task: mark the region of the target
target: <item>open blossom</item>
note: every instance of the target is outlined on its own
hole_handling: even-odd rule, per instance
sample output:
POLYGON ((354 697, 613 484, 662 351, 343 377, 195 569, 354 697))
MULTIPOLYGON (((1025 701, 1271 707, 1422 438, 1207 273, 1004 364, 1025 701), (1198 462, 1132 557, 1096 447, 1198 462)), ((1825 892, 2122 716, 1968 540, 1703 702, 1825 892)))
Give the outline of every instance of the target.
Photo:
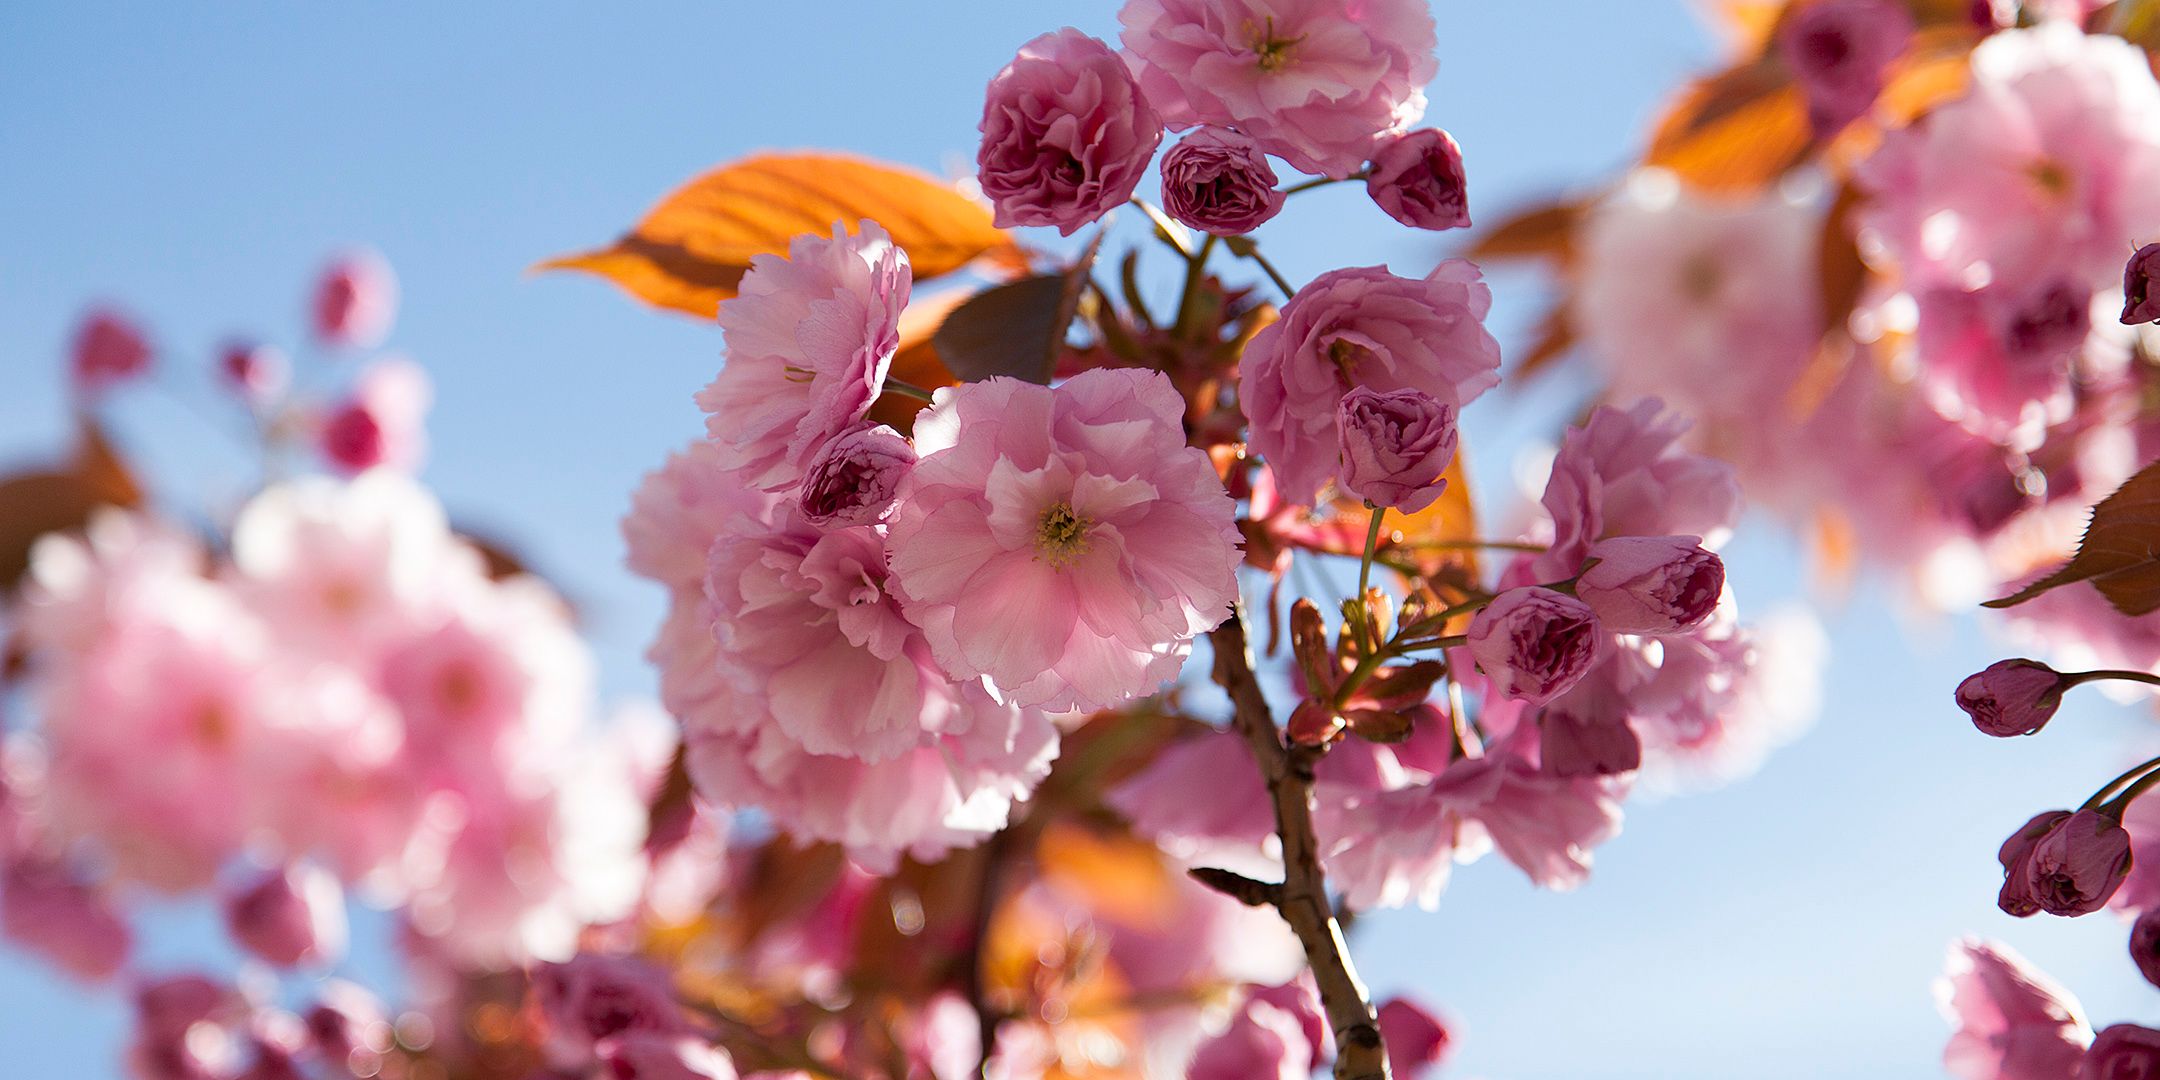
POLYGON ((1380 208, 1396 220, 1411 227, 1435 231, 1468 227, 1471 223, 1467 205, 1466 179, 1461 150, 1451 135, 1439 129, 1428 128, 1407 133, 1390 140, 1375 153, 1365 182, 1368 194, 1380 208))
POLYGON ((940 390, 915 427, 921 460, 905 484, 888 543, 893 582, 909 620, 922 627, 937 660, 955 679, 985 676, 1012 702, 1055 709, 1106 707, 1154 690, 1177 674, 1193 638, 1220 622, 1235 601, 1238 554, 1233 505, 1204 453, 1186 445, 1182 422, 1184 402, 1162 373, 1132 369, 1093 369, 1051 389, 1002 377, 940 390))
POLYGON ((1951 946, 1946 970, 1935 986, 1938 1005, 1955 1030, 1942 1056, 1946 1070, 1961 1080, 2072 1080, 2093 1033, 2073 995, 2003 944, 1968 938, 1951 946))
POLYGON ((130 319, 114 310, 96 309, 86 314, 76 332, 71 359, 71 377, 77 390, 93 392, 144 375, 152 361, 152 351, 142 333, 130 319))
POLYGON ((1069 27, 1031 39, 990 82, 980 128, 983 138, 978 154, 978 179, 984 195, 992 202, 997 226, 1052 225, 1066 236, 1129 200, 1162 137, 1163 122, 1124 62, 1104 43, 1069 27))
POLYGON ((1165 154, 1162 164, 1162 209, 1173 219, 1192 228, 1219 235, 1241 235, 1275 217, 1284 206, 1285 194, 1277 188, 1278 180, 1259 145, 1246 135, 1225 128, 1203 127, 1186 136, 1165 154))
POLYGON ((2076 1080, 2143 1080, 2160 1074, 2160 1030, 2120 1022, 2098 1032, 2080 1065, 2076 1080))
POLYGON ((1206 123, 1241 130, 1302 171, 1339 178, 1354 172, 1370 158, 1379 140, 1407 129, 1424 114, 1424 87, 1437 71, 1435 18, 1423 0, 1371 0, 1361 3, 1289 3, 1273 0, 1129 0, 1120 13, 1123 43, 1143 89, 1175 130, 1206 123))
POLYGON ((1377 1009, 1378 1021, 1387 1050, 1393 1075, 1408 1080, 1416 1080, 1444 1062, 1451 1048, 1451 1036, 1439 1017, 1412 1000, 1398 997, 1383 1002, 1377 1009))
POLYGON ((1703 622, 1716 609, 1726 578, 1720 557, 1700 547, 1695 537, 1679 536, 1652 537, 1628 536, 1599 541, 1586 555, 1592 561, 1577 580, 1577 596, 1595 612, 1604 628, 1617 633, 1667 634, 1686 630, 1703 622))
POLYGON ((1958 706, 1969 714, 1979 731, 2000 737, 2035 734, 2050 720, 2059 707, 2065 682, 2061 674, 2039 662, 2022 659, 2001 660, 1960 682, 1955 695, 1958 706))
POLYGON ((707 431, 721 444, 727 466, 745 471, 754 487, 779 491, 800 481, 826 443, 860 421, 881 390, 898 342, 898 318, 910 295, 911 277, 906 256, 876 222, 864 221, 852 237, 836 222, 831 237, 808 233, 793 239, 787 256, 755 255, 735 297, 720 304, 717 318, 726 340, 727 358, 720 373, 696 398, 708 416, 707 431))
POLYGON ((1340 484, 1344 491, 1377 506, 1412 514, 1430 505, 1445 489, 1444 472, 1454 457, 1457 443, 1456 410, 1420 390, 1408 388, 1383 393, 1361 386, 1352 388, 1338 404, 1341 460, 1340 484))
POLYGON ((913 446, 889 426, 862 423, 831 440, 813 463, 799 495, 803 514, 811 523, 824 527, 872 525, 884 520, 894 506, 901 480, 917 461, 913 446))
POLYGON ((1577 574, 1592 547, 1601 539, 1616 536, 1693 535, 1713 545, 1728 534, 1739 513, 1740 493, 1730 465, 1681 450, 1677 442, 1688 426, 1684 420, 1666 412, 1661 402, 1650 398, 1624 410, 1600 405, 1583 425, 1568 429, 1541 500, 1553 523, 1555 537, 1550 548, 1531 563, 1537 580, 1560 580, 1577 574))
POLYGON ((1302 1080, 1311 1074, 1312 1051, 1299 1020, 1288 1011, 1262 1000, 1251 1000, 1232 1018, 1227 1028, 1200 1045, 1185 1075, 1191 1080, 1302 1080))
POLYGON ((317 283, 312 302, 313 328, 319 339, 333 346, 363 349, 379 345, 389 330, 397 302, 397 282, 387 262, 376 252, 363 249, 340 255, 324 269, 317 283))
POLYGON ((334 963, 343 955, 346 931, 343 897, 338 882, 324 870, 306 863, 297 863, 262 875, 225 899, 226 924, 235 941, 253 954, 280 967, 291 967, 304 963, 334 963))
POLYGON ((667 1036, 686 1034, 691 1028, 677 1000, 667 973, 641 958, 582 952, 564 961, 536 964, 531 975, 532 1001, 546 1024, 551 1055, 566 1065, 576 1065, 590 1057, 597 1042, 637 1033, 667 1036))
POLYGON ((1475 614, 1468 632, 1468 649, 1499 692, 1540 706, 1567 690, 1587 673, 1598 653, 1601 628, 1592 609, 1578 599, 1544 588, 1517 588, 1506 591, 1475 614))
POLYGON ((1249 421, 1252 449, 1266 459, 1288 500, 1308 504, 1327 482, 1338 477, 1341 432, 1337 406, 1344 394, 1357 385, 1383 392, 1414 388, 1457 410, 1499 382, 1500 348, 1483 324, 1492 297, 1474 263, 1451 258, 1423 279, 1396 278, 1383 267, 1343 269, 1321 274, 1289 300, 1280 319, 1259 331, 1248 345, 1240 368, 1239 403, 1249 421))
POLYGON ((1819 137, 1827 137, 1870 110, 1882 89, 1886 68, 1903 53, 1916 28, 1910 11, 1897 0, 1817 0, 1794 7, 1779 27, 1777 46, 1807 100, 1810 120, 1819 137))

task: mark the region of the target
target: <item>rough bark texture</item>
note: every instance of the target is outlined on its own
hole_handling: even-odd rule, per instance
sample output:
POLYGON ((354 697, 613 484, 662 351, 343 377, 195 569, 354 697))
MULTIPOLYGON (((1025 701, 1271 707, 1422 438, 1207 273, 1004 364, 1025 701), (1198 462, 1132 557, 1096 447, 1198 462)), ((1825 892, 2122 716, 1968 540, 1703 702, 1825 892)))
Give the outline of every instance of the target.
MULTIPOLYGON (((1285 880, 1265 900, 1272 903, 1302 943, 1338 1050, 1332 1074, 1338 1080, 1390 1080, 1390 1071, 1374 1008, 1357 974, 1329 900, 1312 820, 1311 795, 1319 749, 1286 746, 1255 676, 1241 608, 1210 634, 1214 653, 1214 677, 1233 700, 1235 728, 1244 738, 1270 791, 1283 853, 1285 880)), ((1248 895, 1231 894, 1251 904, 1248 895)))

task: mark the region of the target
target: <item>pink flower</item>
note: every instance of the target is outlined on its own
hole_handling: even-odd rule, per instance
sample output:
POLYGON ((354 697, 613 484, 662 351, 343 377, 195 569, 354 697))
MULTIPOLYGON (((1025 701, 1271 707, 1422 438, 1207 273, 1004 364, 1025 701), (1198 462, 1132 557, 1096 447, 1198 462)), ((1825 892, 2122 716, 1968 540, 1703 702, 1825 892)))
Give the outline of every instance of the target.
POLYGON ((1381 393, 1364 386, 1353 387, 1339 402, 1337 420, 1340 442, 1341 474, 1338 481, 1343 490, 1375 506, 1392 508, 1405 513, 1415 513, 1432 504, 1447 487, 1442 475, 1456 454, 1456 409, 1414 387, 1381 393))
POLYGON ((417 472, 425 454, 425 418, 432 401, 432 386, 423 369, 408 360, 390 359, 373 362, 359 377, 349 398, 323 417, 319 436, 322 455, 334 468, 350 476, 381 465, 407 472, 417 472))
POLYGON ((1591 669, 1581 681, 1546 705, 1537 715, 1540 763, 1544 772, 1559 777, 1619 775, 1641 768, 1644 748, 1641 736, 1630 721, 1639 708, 1632 695, 1650 675, 1632 650, 1617 647, 1591 669))
POLYGON ((2004 843, 1998 856, 2007 874, 1998 904, 2008 914, 2026 916, 2041 910, 2067 917, 2099 911, 2123 884, 2131 865, 2131 837, 2118 821, 2093 809, 2074 812, 2052 811, 2036 816, 2004 843))
POLYGON ((1310 1075, 1312 1051, 1299 1020, 1288 1012, 1264 1001, 1249 1000, 1224 1031, 1201 1044, 1185 1074, 1188 1080, 1303 1080, 1310 1075))
POLYGON ((1402 132, 1424 115, 1424 86, 1435 75, 1436 26, 1428 6, 1416 0, 1372 0, 1362 3, 1294 3, 1272 0, 1130 0, 1121 11, 1122 41, 1144 91, 1176 131, 1204 123, 1241 130, 1302 171, 1340 178, 1358 170, 1385 137, 1402 132))
POLYGON ((147 371, 152 360, 152 351, 142 333, 128 317, 113 309, 99 308, 86 313, 76 332, 71 357, 71 376, 77 392, 94 393, 141 376, 147 371))
POLYGON ((1912 14, 1897 0, 1820 0, 1795 7, 1779 26, 1777 47, 1807 99, 1811 121, 1818 137, 1828 137, 1871 109, 1883 86, 1885 69, 1903 53, 1915 30, 1912 14))
POLYGON ((1566 891, 1588 879, 1592 849, 1619 833, 1621 816, 1616 792, 1625 791, 1602 779, 1550 777, 1505 745, 1483 757, 1463 760, 1449 767, 1434 783, 1434 794, 1477 827, 1501 855, 1522 870, 1539 887, 1566 891))
POLYGON ((220 354, 218 373, 225 384, 240 400, 251 408, 264 408, 282 394, 290 381, 290 365, 284 353, 273 346, 236 340, 228 344, 220 354))
POLYGON ((1380 392, 1414 388, 1457 410, 1499 381, 1500 346, 1482 324, 1492 298, 1474 264, 1458 259, 1444 261, 1425 279, 1396 278, 1380 266, 1326 272, 1298 291, 1277 321, 1257 332, 1244 353, 1238 400, 1249 422, 1252 449, 1267 460, 1288 500, 1309 504, 1337 473, 1341 435, 1336 405, 1352 387, 1365 386, 1380 392))
POLYGON ((726 338, 727 358, 719 375, 696 397, 727 466, 744 471, 753 486, 780 491, 800 481, 826 443, 857 424, 881 391, 898 341, 898 318, 910 295, 911 276, 906 256, 876 222, 863 221, 853 237, 837 222, 830 238, 810 233, 793 239, 786 259, 771 254, 754 257, 735 297, 721 303, 717 319, 726 338))
POLYGON ((251 1008, 235 989, 198 975, 179 975, 145 984, 137 991, 135 1029, 127 1054, 127 1067, 134 1080, 194 1080, 235 1075, 240 1068, 239 1034, 250 1018, 251 1008))
POLYGON ((115 910, 111 899, 60 862, 27 853, 9 857, 0 869, 0 934, 19 947, 37 953, 74 977, 94 984, 110 979, 127 963, 134 937, 127 923, 115 910))
POLYGON ((536 964, 531 974, 532 1001, 546 1022, 551 1051, 567 1064, 575 1064, 589 1057, 598 1042, 636 1033, 670 1036, 685 1034, 691 1029, 665 972, 640 958, 582 952, 565 962, 536 964))
POLYGON ((2160 321, 2160 293, 2154 290, 2155 279, 2160 276, 2160 242, 2140 247, 2125 264, 2123 286, 2125 301, 2119 320, 2126 325, 2160 321))
POLYGON ((2005 945, 1968 938, 1951 946, 1945 974, 1934 984, 1938 1005, 1955 1029, 1943 1057, 1945 1069, 1962 1080, 2072 1080, 2093 1034, 2075 998, 2005 945))
POLYGON ((346 930, 342 891, 336 879, 320 868, 304 863, 296 863, 264 875, 225 898, 225 915, 229 934, 246 950, 278 967, 289 968, 303 964, 334 964, 344 953, 346 930))
POLYGON ((1232 236, 1247 233, 1279 214, 1286 196, 1277 188, 1278 180, 1259 145, 1247 136, 1225 128, 1203 127, 1186 136, 1166 153, 1161 166, 1163 211, 1174 220, 1203 232, 1232 236))
POLYGON ((1771 750, 1797 736, 1812 722, 1820 697, 1821 672, 1828 643, 1820 624, 1806 613, 1788 610, 1775 613, 1756 625, 1741 627, 1724 611, 1688 635, 1635 642, 1627 650, 1641 657, 1654 651, 1658 657, 1648 681, 1629 691, 1631 723, 1643 740, 1643 782, 1661 791, 1703 790, 1753 773, 1771 750))
POLYGON ((1397 997, 1387 1000, 1378 1007, 1378 1019, 1393 1075, 1404 1080, 1415 1080, 1443 1064, 1452 1046, 1451 1036, 1439 1017, 1410 999, 1397 997))
POLYGON ((312 309, 314 330, 318 338, 333 347, 364 349, 380 344, 390 328, 397 302, 397 282, 387 262, 377 252, 361 249, 341 255, 325 268, 317 283, 312 309))
POLYGON ((994 206, 996 226, 1054 225, 1066 236, 1130 199, 1162 136, 1163 122, 1124 62, 1104 43, 1069 27, 1034 38, 990 81, 980 129, 983 138, 977 157, 980 188, 994 206))
POLYGON ((332 978, 317 982, 314 1004, 303 1013, 302 1021, 310 1045, 328 1061, 350 1063, 356 1073, 389 1050, 392 1043, 392 1030, 381 1002, 365 989, 350 982, 332 978))
POLYGON ((910 443, 890 427, 865 422, 834 438, 821 452, 809 471, 799 497, 804 517, 819 527, 841 527, 879 524, 888 515, 896 502, 900 484, 918 457, 910 443))
POLYGON ((1529 587, 1508 590, 1475 614, 1468 632, 1468 649, 1499 693, 1539 706, 1560 695, 1585 675, 1598 654, 1601 629, 1593 610, 1581 601, 1549 589, 1529 587))
POLYGON ((2031 660, 2011 659, 1997 662, 1960 682, 1955 695, 1958 706, 1969 714, 1980 732, 1999 737, 2035 734, 2049 721, 2059 706, 2066 684, 2062 676, 2047 666, 2031 660))
POLYGON ((2146 980, 2155 986, 2160 988, 2160 910, 2148 910, 2138 915, 2134 922, 2129 941, 2129 950, 2132 960, 2146 980))
POLYGON ((1466 176, 1460 149, 1453 137, 1439 129, 1421 129, 1397 137, 1383 145, 1373 157, 1365 183, 1369 195, 1386 214, 1409 227, 1438 231, 1471 226, 1467 205, 1466 176))
POLYGON ((633 1033, 605 1041, 599 1048, 599 1058, 607 1070, 605 1075, 613 1080, 736 1080, 737 1074, 728 1055, 722 1050, 694 1037, 669 1037, 645 1033, 633 1033))
POLYGON ((1685 420, 1665 414, 1661 401, 1643 400, 1626 411, 1601 405, 1582 426, 1568 429, 1541 499, 1554 524, 1554 542, 1531 566, 1537 580, 1560 580, 1577 574, 1595 542, 1610 536, 1692 535, 1717 539, 1728 533, 1740 510, 1740 494, 1729 465, 1681 450, 1676 443, 1686 428, 1685 420))
POLYGON ((937 660, 955 679, 985 676, 1011 702, 1053 709, 1101 708, 1150 692, 1176 675, 1194 637, 1220 622, 1236 598, 1237 535, 1232 504, 1206 455, 1185 443, 1182 399, 1161 373, 1134 369, 1093 369, 1051 389, 1003 377, 941 390, 915 426, 922 459, 906 482, 888 541, 893 582, 909 620, 922 628, 937 660))
POLYGON ((2003 911, 2018 917, 2030 916, 2040 910, 2037 898, 2033 896, 2030 881, 2030 866, 2033 853, 2041 839, 2071 816, 2070 811, 2054 810, 2036 815, 2003 843, 1999 850, 1999 861, 2004 868, 2005 880, 2000 892, 1998 904, 2003 911))
POLYGON ((1253 766, 1243 739, 1227 731, 1213 730, 1164 747, 1146 767, 1107 792, 1105 803, 1126 818, 1137 832, 1181 860, 1240 871, 1263 871, 1257 854, 1276 830, 1270 797, 1253 766), (1191 797, 1199 789, 1210 792, 1207 798, 1191 797))
POLYGON ((2142 1080, 2160 1074, 2160 1031, 2120 1022, 2101 1030, 2094 1039, 2079 1068, 2078 1080, 2142 1080))
POLYGON ((1688 630, 1708 619, 1718 604, 1724 585, 1724 567, 1717 555, 1701 548, 1696 537, 1680 536, 1649 537, 1631 536, 1602 540, 1587 553, 1588 567, 1579 576, 1576 595, 1595 612, 1604 628, 1617 633, 1667 634, 1688 630))

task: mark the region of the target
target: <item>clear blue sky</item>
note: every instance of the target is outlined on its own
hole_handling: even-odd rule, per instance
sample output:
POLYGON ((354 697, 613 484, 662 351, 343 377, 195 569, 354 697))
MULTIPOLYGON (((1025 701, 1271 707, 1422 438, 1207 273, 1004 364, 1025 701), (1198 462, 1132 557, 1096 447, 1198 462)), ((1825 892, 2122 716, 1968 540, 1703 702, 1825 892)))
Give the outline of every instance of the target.
MULTIPOLYGON (((699 426, 689 395, 715 371, 719 339, 709 326, 649 311, 589 278, 523 275, 534 259, 607 240, 670 187, 704 167, 765 147, 840 147, 950 173, 970 163, 983 83, 1023 40, 1062 23, 1114 34, 1111 3, 470 3, 352 5, 9 4, 0 11, 0 460, 27 459, 55 445, 64 430, 59 364, 74 316, 92 298, 122 300, 152 327, 170 366, 201 365, 218 337, 237 330, 293 340, 306 281, 327 251, 364 240, 388 254, 404 286, 394 343, 427 365, 439 384, 430 480, 465 519, 508 534, 583 603, 615 691, 651 685, 638 655, 659 599, 620 570, 615 522, 637 477, 699 426)), ((1458 1018, 1463 1043, 1454 1076, 1514 1080, 1930 1077, 1945 1034, 1928 994, 1948 939, 1972 931, 2004 936, 2080 991, 2098 1020, 2160 1018, 2122 952, 2123 929, 2105 917, 2016 923, 1993 910, 1995 844, 2036 809, 2073 803, 2108 774, 2144 719, 2084 697, 2045 738, 2004 743, 1976 737, 1948 702, 1955 681, 1994 655, 1969 619, 1910 626, 1867 584, 1828 617, 1836 649, 1822 724, 1750 782, 1722 793, 1630 807, 1626 833, 1601 851, 1593 883, 1574 895, 1535 894, 1498 861, 1460 872, 1440 911, 1366 919, 1356 946, 1379 988, 1414 985, 1458 1018)), ((1441 65, 1429 115, 1465 145, 1477 214, 1587 181, 1625 160, 1658 96, 1711 57, 1713 47, 1678 0, 1440 1, 1441 65)), ((125 1011, 0 948, 0 1039, 10 1076, 110 1077, 125 1011)), ((1378 260, 1417 270, 1441 252, 1344 191, 1314 195, 1260 235, 1291 277, 1378 260)), ((120 409, 134 444, 181 485, 241 460, 177 406, 139 394, 120 409)), ((1519 413, 1484 404, 1469 419, 1488 491, 1502 483, 1510 449, 1551 429, 1574 387, 1519 413)), ((1745 607, 1798 593, 1801 562, 1772 526, 1757 524, 1735 546, 1734 577, 1745 607)), ((160 913, 148 956, 161 965, 220 955, 201 911, 160 913)), ((1497 277, 1502 328, 1535 309, 1532 281, 1497 277)))

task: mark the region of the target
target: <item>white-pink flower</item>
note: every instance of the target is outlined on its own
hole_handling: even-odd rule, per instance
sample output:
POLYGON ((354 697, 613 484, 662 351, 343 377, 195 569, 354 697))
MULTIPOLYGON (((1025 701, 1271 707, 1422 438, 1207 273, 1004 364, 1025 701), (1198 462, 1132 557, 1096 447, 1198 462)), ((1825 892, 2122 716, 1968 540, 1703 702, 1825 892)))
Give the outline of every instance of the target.
POLYGON ((1056 709, 1100 708, 1151 692, 1177 674, 1195 636, 1219 623, 1236 599, 1237 538, 1233 505, 1205 454, 1185 445, 1182 399, 1162 373, 1132 369, 1094 369, 1051 389, 1002 377, 940 390, 914 429, 921 460, 908 478, 889 529, 893 585, 910 620, 922 628, 938 661, 955 679, 985 676, 1013 703, 1056 709))
POLYGON ((1662 401, 1647 398, 1625 410, 1601 405, 1582 426, 1569 428, 1554 463, 1541 501, 1552 519, 1554 534, 1550 548, 1535 559, 1531 568, 1538 582, 1556 581, 1575 576, 1596 541, 1611 536, 1694 535, 1714 549, 1729 534, 1740 510, 1740 492, 1730 465, 1680 449, 1679 440, 1688 427, 1685 420, 1665 412, 1662 401))
POLYGON ((719 375, 696 398, 708 414, 707 430, 721 447, 726 465, 743 471, 754 487, 778 491, 799 483, 827 442, 859 422, 881 391, 898 339, 898 319, 910 295, 911 276, 906 256, 877 223, 863 220, 854 236, 837 222, 830 237, 809 233, 793 239, 787 257, 756 255, 735 297, 720 304, 717 318, 726 339, 727 358, 719 375))
POLYGON ((1969 937, 1952 945, 1944 974, 1934 985, 1939 1008, 1955 1029, 1943 1054, 1944 1069, 1961 1080, 2072 1080, 2094 1034, 2074 996, 2006 945, 1969 937))
POLYGON ((1206 123, 1239 130, 1303 171, 1337 177, 1349 175, 1366 162, 1383 139, 1407 131, 1425 112, 1424 86, 1437 72, 1435 20, 1422 0, 1131 0, 1121 9, 1122 39, 1145 94, 1175 131, 1206 123))

